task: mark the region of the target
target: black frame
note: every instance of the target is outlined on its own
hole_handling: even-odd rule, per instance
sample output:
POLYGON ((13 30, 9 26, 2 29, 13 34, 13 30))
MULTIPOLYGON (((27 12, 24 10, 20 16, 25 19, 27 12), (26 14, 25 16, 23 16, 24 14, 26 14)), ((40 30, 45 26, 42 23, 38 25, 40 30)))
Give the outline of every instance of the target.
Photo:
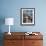
POLYGON ((21 8, 20 11, 20 24, 22 25, 26 25, 30 26, 31 25, 35 25, 35 8, 21 8), (25 15, 28 19, 27 23, 26 20, 25 15))

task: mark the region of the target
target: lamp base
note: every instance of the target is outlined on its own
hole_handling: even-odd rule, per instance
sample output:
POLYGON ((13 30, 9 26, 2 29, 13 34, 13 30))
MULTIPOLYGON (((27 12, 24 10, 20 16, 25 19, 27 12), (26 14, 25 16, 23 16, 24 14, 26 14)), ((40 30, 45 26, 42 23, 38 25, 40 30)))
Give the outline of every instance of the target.
POLYGON ((12 33, 8 32, 9 35, 12 35, 10 34, 12 33))

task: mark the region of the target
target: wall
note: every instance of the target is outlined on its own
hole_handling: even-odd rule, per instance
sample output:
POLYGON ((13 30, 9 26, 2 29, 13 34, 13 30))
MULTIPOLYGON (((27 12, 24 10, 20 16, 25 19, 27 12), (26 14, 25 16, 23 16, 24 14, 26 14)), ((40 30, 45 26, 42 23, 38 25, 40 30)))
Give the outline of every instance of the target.
MULTIPOLYGON (((44 0, 18 0, 20 1, 16 0, 2 0, 0 1, 1 3, 1 10, 0 8, 1 11, 0 18, 1 16, 6 17, 13 17, 15 19, 15 23, 14 26, 11 27, 11 30, 12 32, 17 31, 23 31, 21 32, 26 31, 24 32, 28 31, 30 32, 33 31, 38 31, 42 32, 46 31, 46 20, 45 22, 46 18, 46 5, 45 7, 46 1, 44 0), (20 8, 35 8, 35 25, 33 26, 21 26, 20 23, 20 8)), ((8 27, 6 25, 2 25, 1 27, 1 31, 4 32, 8 31, 8 27)))
MULTIPOLYGON (((14 27, 13 25, 11 29, 13 31, 39 31, 44 32, 46 30, 45 26, 46 28, 45 22, 46 24, 45 18, 46 20, 46 5, 45 7, 46 1, 44 0, 18 0, 20 1, 16 0, 1 0, 1 15, 0 16, 3 17, 14 17, 15 21, 14 27), (20 23, 20 8, 35 8, 35 26, 21 26, 20 23), (13 28, 14 28, 14 29, 13 30, 13 28)), ((3 31, 1 32, 9 31, 6 29, 9 28, 5 25, 3 25, 1 30, 3 31), (8 28, 6 28, 6 27, 7 27, 8 28)))
MULTIPOLYGON (((28 32, 26 31, 30 32, 33 31, 31 32, 35 31, 34 32, 38 31, 43 33, 44 37, 46 35, 46 0, 0 0, 0 18, 13 17, 15 19, 15 23, 14 26, 11 26, 11 32, 28 32), (21 26, 20 21, 20 8, 35 8, 35 25, 33 26, 21 26)), ((0 32, 8 32, 8 26, 7 26, 4 24, 1 25, 0 23, 1 27, 0 25, 0 32)), ((44 43, 45 43, 44 46, 46 44, 45 40, 44 43)), ((44 38, 44 39, 45 39, 46 38, 44 38)))

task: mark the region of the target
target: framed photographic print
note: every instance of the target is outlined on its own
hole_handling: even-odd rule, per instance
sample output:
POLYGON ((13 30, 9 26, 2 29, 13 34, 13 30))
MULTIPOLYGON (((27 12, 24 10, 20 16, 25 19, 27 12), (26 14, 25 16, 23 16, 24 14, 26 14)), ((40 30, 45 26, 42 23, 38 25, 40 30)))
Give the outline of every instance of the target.
POLYGON ((35 8, 21 8, 20 13, 21 17, 20 15, 20 23, 23 25, 34 25, 35 23, 35 8))

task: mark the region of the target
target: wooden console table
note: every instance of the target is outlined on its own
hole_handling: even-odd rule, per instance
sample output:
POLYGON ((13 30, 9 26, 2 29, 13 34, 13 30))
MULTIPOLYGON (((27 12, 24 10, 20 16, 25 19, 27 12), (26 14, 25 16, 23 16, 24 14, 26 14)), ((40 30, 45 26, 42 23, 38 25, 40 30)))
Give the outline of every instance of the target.
MULTIPOLYGON (((43 35, 39 32, 35 32, 36 33, 39 35, 25 35, 26 32, 11 32, 11 35, 8 35, 6 31, 4 34, 4 46, 43 46, 43 35)), ((34 33, 34 32, 33 32, 33 33, 34 33)))

